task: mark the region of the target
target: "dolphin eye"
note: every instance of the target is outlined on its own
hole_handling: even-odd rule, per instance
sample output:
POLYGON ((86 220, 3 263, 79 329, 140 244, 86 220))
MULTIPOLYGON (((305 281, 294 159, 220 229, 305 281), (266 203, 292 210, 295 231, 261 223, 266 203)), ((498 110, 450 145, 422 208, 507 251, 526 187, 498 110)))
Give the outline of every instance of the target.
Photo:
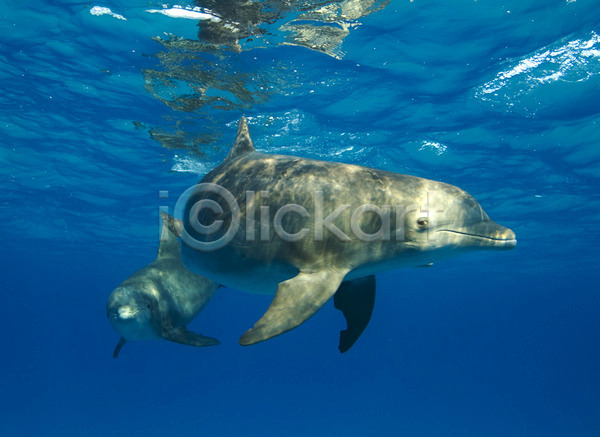
POLYGON ((429 221, 427 217, 421 217, 417 219, 417 224, 420 228, 425 229, 429 226, 429 221))

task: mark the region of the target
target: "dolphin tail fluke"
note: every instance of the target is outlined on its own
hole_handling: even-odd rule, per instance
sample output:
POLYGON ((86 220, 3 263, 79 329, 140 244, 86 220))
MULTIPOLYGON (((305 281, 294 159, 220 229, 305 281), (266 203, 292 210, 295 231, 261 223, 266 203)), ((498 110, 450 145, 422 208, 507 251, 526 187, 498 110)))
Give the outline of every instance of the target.
POLYGON ((340 332, 340 338, 339 349, 342 354, 350 349, 360 336, 370 321, 374 305, 376 284, 375 275, 344 282, 341 284, 334 297, 334 306, 343 313, 347 323, 347 329, 340 332))
POLYGON ((221 343, 217 339, 201 335, 188 330, 186 327, 181 327, 162 333, 162 337, 167 340, 174 342, 191 346, 199 347, 203 347, 217 345, 221 343))
POLYGON ((340 271, 328 270, 311 273, 301 272, 293 278, 280 283, 275 296, 268 310, 256 324, 241 337, 239 341, 241 345, 251 345, 271 338, 297 327, 313 315, 335 294, 347 271, 340 271))
POLYGON ((119 355, 120 351, 123 346, 127 341, 125 338, 121 337, 113 352, 113 358, 115 358, 116 359, 119 355))

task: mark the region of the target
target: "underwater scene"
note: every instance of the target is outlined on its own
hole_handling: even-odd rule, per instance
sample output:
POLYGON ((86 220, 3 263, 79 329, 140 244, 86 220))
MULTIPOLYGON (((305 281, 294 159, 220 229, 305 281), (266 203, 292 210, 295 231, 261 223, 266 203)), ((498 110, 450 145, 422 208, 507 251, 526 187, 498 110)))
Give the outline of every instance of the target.
POLYGON ((201 0, 173 3, 148 1, 0 1, 0 217, 4 226, 1 281, 3 289, 0 432, 3 436, 205 435, 220 436, 600 436, 600 6, 595 0, 322 0, 201 0))

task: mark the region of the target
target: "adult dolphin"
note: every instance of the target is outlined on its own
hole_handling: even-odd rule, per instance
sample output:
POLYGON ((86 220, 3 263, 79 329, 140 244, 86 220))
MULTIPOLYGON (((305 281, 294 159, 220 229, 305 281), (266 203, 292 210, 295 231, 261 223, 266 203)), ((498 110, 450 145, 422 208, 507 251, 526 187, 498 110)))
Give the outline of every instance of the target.
POLYGON ((462 189, 445 183, 354 165, 256 152, 250 137, 246 120, 241 118, 234 144, 225 160, 179 199, 185 201, 182 260, 187 268, 227 286, 252 292, 275 294, 269 309, 240 339, 240 344, 248 345, 263 341, 295 328, 317 312, 325 302, 335 294, 334 303, 345 315, 349 328, 340 335, 340 351, 347 351, 361 334, 370 319, 375 291, 374 273, 401 267, 429 265, 438 260, 472 249, 508 249, 516 246, 515 232, 493 222, 474 198, 462 189))
POLYGON ((162 225, 160 245, 157 258, 147 266, 137 271, 112 292, 107 303, 107 316, 114 329, 120 334, 121 338, 112 355, 116 359, 122 347, 127 341, 163 338, 167 340, 193 346, 208 346, 220 344, 218 340, 189 331, 186 326, 206 305, 212 297, 217 287, 216 283, 204 277, 196 275, 186 269, 180 259, 180 246, 176 236, 181 234, 182 223, 165 213, 161 213, 162 225))

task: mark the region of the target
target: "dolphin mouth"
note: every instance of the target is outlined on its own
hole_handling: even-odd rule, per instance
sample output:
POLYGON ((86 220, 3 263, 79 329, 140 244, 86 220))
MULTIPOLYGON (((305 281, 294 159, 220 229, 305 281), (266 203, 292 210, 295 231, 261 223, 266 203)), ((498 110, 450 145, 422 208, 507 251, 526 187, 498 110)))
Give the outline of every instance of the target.
POLYGON ((128 320, 133 318, 138 314, 139 310, 139 309, 133 307, 127 306, 123 306, 118 309, 118 315, 120 319, 128 320))
POLYGON ((448 229, 441 229, 437 232, 445 232, 462 235, 470 237, 481 240, 488 241, 494 245, 500 246, 508 248, 514 248, 517 244, 517 240, 514 232, 508 229, 504 232, 500 232, 496 235, 484 235, 460 231, 448 229))
POLYGON ((144 309, 126 305, 110 310, 109 314, 109 318, 115 320, 122 322, 130 322, 134 321, 141 316, 146 315, 144 309))
POLYGON ((130 323, 134 321, 135 320, 134 315, 126 316, 124 316, 118 313, 118 311, 114 311, 109 314, 109 320, 116 322, 123 323, 130 323))

